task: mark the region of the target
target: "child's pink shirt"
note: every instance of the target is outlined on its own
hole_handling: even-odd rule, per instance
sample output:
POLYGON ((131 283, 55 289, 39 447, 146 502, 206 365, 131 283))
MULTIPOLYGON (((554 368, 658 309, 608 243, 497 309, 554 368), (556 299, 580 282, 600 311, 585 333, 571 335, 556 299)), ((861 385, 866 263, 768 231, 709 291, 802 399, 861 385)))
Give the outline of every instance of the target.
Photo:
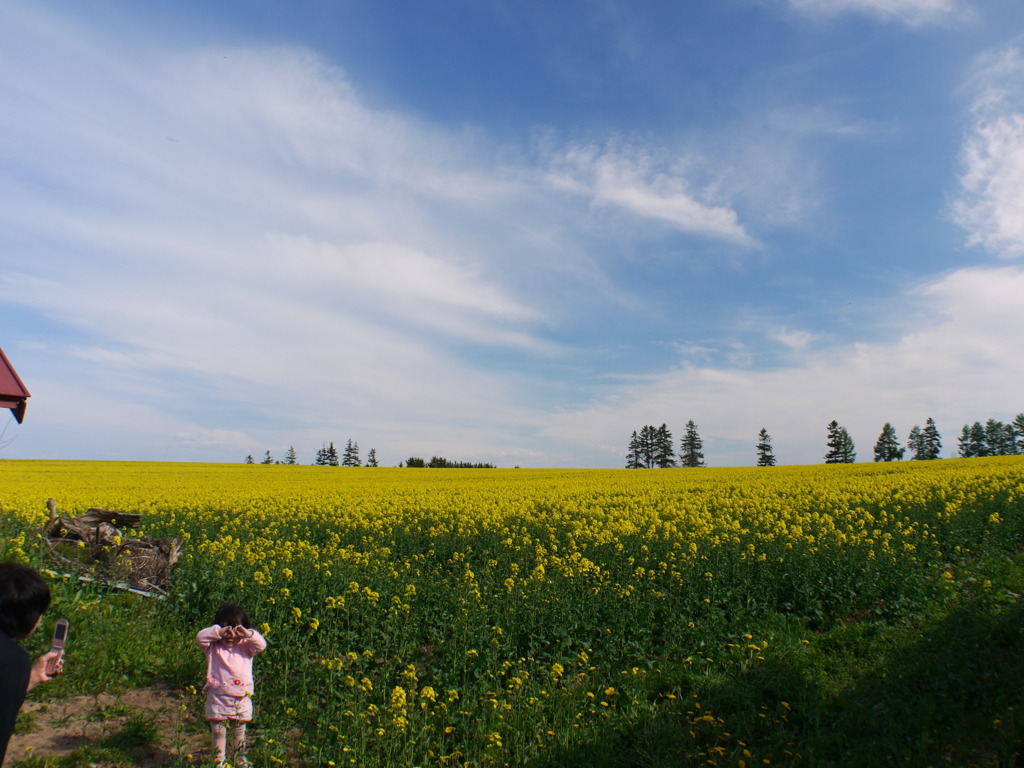
POLYGON ((266 641, 258 631, 252 630, 252 637, 239 640, 235 645, 230 647, 221 642, 219 624, 200 630, 196 638, 208 661, 207 679, 205 689, 211 692, 222 693, 232 696, 243 696, 253 694, 252 658, 266 649, 266 641))

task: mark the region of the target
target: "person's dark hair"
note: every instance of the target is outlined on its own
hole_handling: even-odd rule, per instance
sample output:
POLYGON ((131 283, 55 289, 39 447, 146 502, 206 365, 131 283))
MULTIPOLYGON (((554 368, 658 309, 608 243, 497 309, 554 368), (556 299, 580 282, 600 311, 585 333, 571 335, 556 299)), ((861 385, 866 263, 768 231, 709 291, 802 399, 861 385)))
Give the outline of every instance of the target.
POLYGON ((2 562, 0 566, 0 630, 13 639, 20 639, 28 636, 33 630, 39 618, 49 606, 51 598, 49 586, 39 573, 29 567, 13 562, 2 562))
POLYGON ((216 625, 223 626, 241 626, 249 629, 251 626, 249 619, 244 609, 233 603, 229 602, 225 602, 217 609, 214 619, 216 625))

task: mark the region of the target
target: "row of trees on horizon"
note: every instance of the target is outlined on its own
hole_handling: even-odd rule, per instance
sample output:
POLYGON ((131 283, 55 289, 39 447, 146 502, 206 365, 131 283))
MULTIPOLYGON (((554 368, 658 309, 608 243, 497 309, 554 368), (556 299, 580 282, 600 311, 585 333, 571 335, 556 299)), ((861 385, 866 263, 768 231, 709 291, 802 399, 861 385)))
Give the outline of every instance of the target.
MULTIPOLYGON (((659 428, 648 424, 631 434, 626 453, 626 469, 683 467, 694 468, 707 466, 698 427, 692 419, 687 422, 676 453, 672 433, 664 422, 659 428)), ((1024 454, 1024 411, 1007 424, 991 417, 984 423, 964 424, 957 442, 957 456, 967 458, 1024 454)), ((922 427, 916 424, 911 430, 905 445, 901 445, 896 430, 889 421, 884 424, 873 448, 873 461, 934 460, 941 458, 942 441, 934 419, 929 416, 922 427)), ((371 448, 363 463, 358 443, 350 438, 340 453, 333 442, 325 443, 317 450, 313 464, 322 466, 379 467, 375 448, 371 448)), ((854 463, 857 456, 855 444, 847 429, 834 420, 827 425, 825 463, 854 463)), ((436 468, 497 468, 492 463, 455 461, 434 455, 429 461, 412 455, 397 466, 436 468)), ((771 437, 766 428, 761 428, 755 447, 756 467, 769 467, 777 464, 771 437)), ((268 449, 259 464, 298 464, 297 451, 290 445, 282 460, 276 459, 268 449)), ((248 465, 257 463, 251 453, 245 460, 248 465)))
MULTIPOLYGON (((694 468, 706 466, 702 440, 697 427, 692 419, 687 422, 677 455, 674 450, 672 434, 665 423, 658 427, 646 425, 631 434, 626 454, 626 469, 683 467, 694 468)), ((1024 411, 1008 423, 990 418, 983 424, 964 425, 958 443, 958 456, 962 458, 1024 454, 1024 411)), ((935 460, 941 458, 942 440, 933 418, 928 417, 923 428, 918 424, 912 428, 905 446, 901 446, 895 429, 889 422, 885 423, 874 447, 874 462, 900 461, 909 453, 909 460, 935 460)), ((856 462, 855 444, 847 429, 834 420, 827 424, 825 464, 856 462)), ((777 465, 771 438, 766 428, 761 428, 756 445, 756 466, 763 467, 777 465)))
MULTIPOLYGON (((321 448, 317 450, 313 464, 321 466, 338 466, 353 467, 364 466, 360 456, 358 443, 349 439, 343 451, 340 455, 333 442, 323 444, 321 448)), ((269 449, 259 463, 265 465, 277 464, 298 465, 297 453, 293 445, 288 447, 283 460, 276 460, 269 449)), ((365 467, 378 467, 375 449, 371 448, 368 454, 365 467)), ((250 453, 244 461, 248 464, 256 464, 254 457, 250 453)))
MULTIPOLYGON (((361 467, 379 467, 375 449, 370 448, 365 465, 361 459, 358 443, 349 439, 340 455, 333 442, 325 443, 317 450, 313 465, 322 466, 361 467)), ((415 468, 496 468, 494 464, 477 462, 455 461, 434 455, 429 461, 413 456, 397 465, 415 468)), ((288 447, 283 460, 275 459, 269 448, 259 463, 265 465, 279 464, 298 465, 297 453, 293 445, 288 447)), ((255 464, 256 460, 250 453, 245 460, 245 464, 255 464)))

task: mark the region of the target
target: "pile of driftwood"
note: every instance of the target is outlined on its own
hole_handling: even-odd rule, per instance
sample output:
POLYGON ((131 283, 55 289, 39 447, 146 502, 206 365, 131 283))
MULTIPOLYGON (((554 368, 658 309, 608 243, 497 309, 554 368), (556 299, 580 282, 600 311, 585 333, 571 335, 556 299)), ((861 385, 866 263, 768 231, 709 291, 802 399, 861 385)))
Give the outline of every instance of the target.
POLYGON ((49 521, 44 528, 43 535, 51 555, 57 563, 76 572, 83 577, 101 579, 137 591, 167 595, 172 569, 180 555, 182 542, 179 538, 162 538, 153 540, 148 536, 134 538, 123 533, 124 528, 136 529, 140 526, 142 515, 94 508, 73 518, 58 513, 55 502, 52 498, 47 501, 49 521))

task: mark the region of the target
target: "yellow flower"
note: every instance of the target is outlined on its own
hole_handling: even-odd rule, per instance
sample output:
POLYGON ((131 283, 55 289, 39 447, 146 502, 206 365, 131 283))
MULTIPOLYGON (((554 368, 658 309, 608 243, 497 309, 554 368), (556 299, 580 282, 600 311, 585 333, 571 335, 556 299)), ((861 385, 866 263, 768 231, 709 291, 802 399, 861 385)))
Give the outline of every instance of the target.
POLYGON ((406 707, 407 699, 406 692, 400 685, 393 688, 390 697, 390 707, 393 709, 403 709, 406 707))

